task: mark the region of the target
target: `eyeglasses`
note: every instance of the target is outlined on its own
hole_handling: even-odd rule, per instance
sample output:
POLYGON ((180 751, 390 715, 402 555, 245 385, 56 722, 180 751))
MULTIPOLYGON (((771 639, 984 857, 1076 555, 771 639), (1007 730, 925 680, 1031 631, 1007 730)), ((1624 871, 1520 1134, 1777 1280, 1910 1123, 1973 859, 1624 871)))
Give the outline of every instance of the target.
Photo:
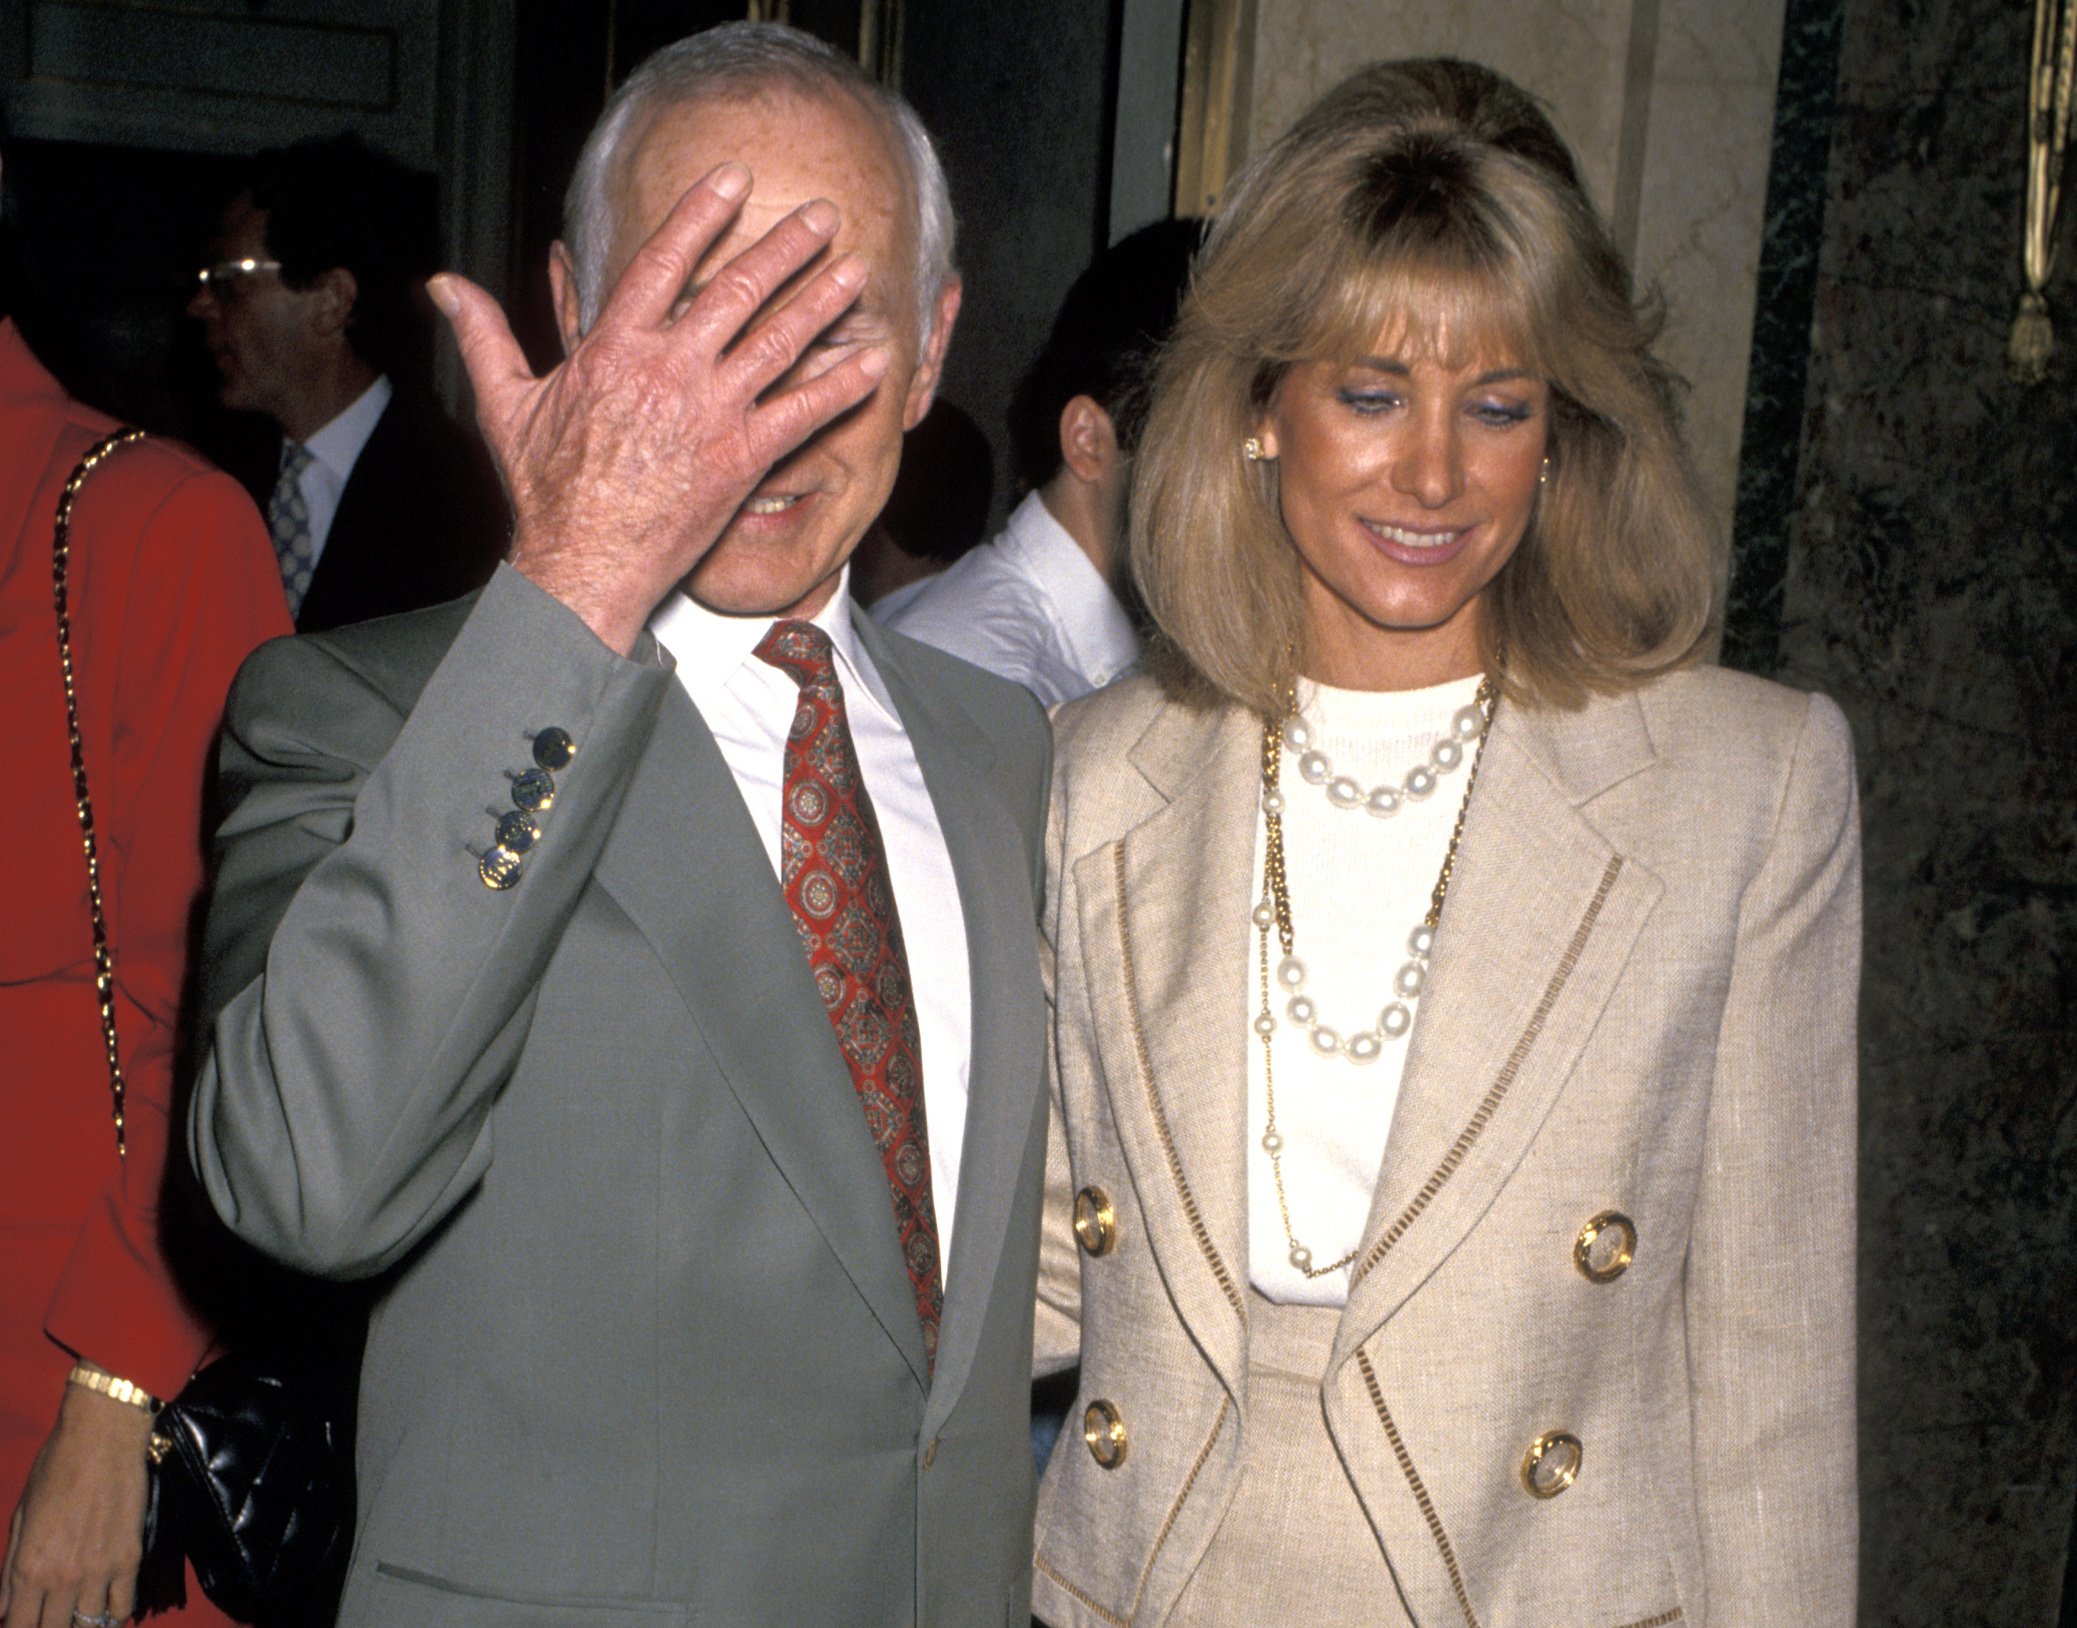
POLYGON ((221 297, 229 297, 240 280, 264 272, 277 272, 282 268, 279 260, 246 257, 239 259, 222 261, 200 268, 196 274, 200 290, 221 297))

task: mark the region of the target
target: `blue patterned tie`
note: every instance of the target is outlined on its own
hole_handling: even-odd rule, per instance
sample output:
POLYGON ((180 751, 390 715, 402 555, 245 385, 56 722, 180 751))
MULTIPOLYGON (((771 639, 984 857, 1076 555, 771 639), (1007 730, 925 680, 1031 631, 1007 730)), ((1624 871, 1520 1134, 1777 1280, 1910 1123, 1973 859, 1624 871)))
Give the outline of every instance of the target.
POLYGON ((301 485, 301 476, 315 459, 308 446, 285 440, 281 448, 279 473, 268 503, 267 517, 291 617, 297 615, 310 586, 316 559, 307 504, 301 485))

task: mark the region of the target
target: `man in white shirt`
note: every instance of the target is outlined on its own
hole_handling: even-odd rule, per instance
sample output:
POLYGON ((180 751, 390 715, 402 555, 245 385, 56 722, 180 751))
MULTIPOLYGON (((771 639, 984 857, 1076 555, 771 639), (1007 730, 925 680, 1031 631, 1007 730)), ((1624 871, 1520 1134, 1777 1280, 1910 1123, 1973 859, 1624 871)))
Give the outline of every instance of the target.
POLYGON ((1001 533, 910 594, 876 611, 889 626, 1022 684, 1048 706, 1087 693, 1130 673, 1138 661, 1137 633, 1125 602, 1129 578, 1125 542, 1131 454, 1142 421, 1145 368, 1175 319, 1203 222, 1180 218, 1141 228, 1100 255, 1071 288, 1042 351, 1022 380, 1009 414, 1018 478, 1028 491, 1001 533))
POLYGON ((292 617, 305 633, 441 602, 481 586, 504 549, 507 512, 481 445, 445 417, 426 379, 430 332, 417 281, 433 261, 409 206, 424 181, 349 135, 267 150, 251 161, 246 184, 224 209, 188 313, 198 319, 219 372, 222 404, 268 417, 281 433, 275 459, 246 478, 269 523, 292 617))
POLYGON ((437 280, 517 512, 511 555, 476 600, 267 646, 239 678, 225 732, 226 815, 199 1002, 207 1023, 189 1150, 218 1214, 252 1244, 305 1271, 378 1279, 359 1409, 360 1511, 342 1628, 408 1623, 988 1625, 1028 1621, 1034 1488, 1026 1425, 1046 1107, 1037 931, 1050 732, 1027 693, 864 619, 845 592, 848 560, 891 488, 905 430, 928 409, 960 299, 943 172, 914 113, 844 56, 778 24, 733 24, 666 47, 615 94, 581 157, 550 271, 566 359, 536 379, 490 296, 454 277, 437 280))

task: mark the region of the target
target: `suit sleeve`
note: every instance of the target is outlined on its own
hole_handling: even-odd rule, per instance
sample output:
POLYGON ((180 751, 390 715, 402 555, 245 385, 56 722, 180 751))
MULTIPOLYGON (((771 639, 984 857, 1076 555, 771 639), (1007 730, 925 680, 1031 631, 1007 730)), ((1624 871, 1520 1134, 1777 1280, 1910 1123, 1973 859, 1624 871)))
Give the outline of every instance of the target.
POLYGON ((1034 1374, 1043 1375, 1067 1368, 1080 1358, 1080 1260, 1072 1232, 1073 1180, 1067 1151, 1059 1074, 1061 1051, 1058 1041, 1058 966, 1064 894, 1068 885, 1065 857, 1065 820, 1063 782, 1055 766, 1046 836, 1046 874, 1041 921, 1041 967, 1046 1005, 1048 1114, 1046 1167, 1041 1222, 1035 1327, 1034 1374))
MULTIPOLYGON (((82 660, 113 665, 113 689, 93 697, 106 727, 82 716, 99 761, 90 760, 106 909, 115 957, 117 1021, 126 1085, 126 1155, 93 1201, 46 1312, 45 1330, 58 1344, 164 1397, 178 1390, 206 1350, 207 1336, 180 1300, 162 1258, 159 1210, 192 911, 202 886, 202 802, 210 754, 233 673, 258 643, 289 628, 272 553, 252 503, 227 476, 194 470, 177 479, 143 517, 134 541, 108 534, 150 473, 156 448, 118 455, 100 479, 129 485, 108 492, 98 520, 74 539, 82 592, 74 601, 82 660)), ((90 485, 80 501, 80 521, 90 519, 97 494, 90 485)), ((82 666, 82 689, 94 681, 82 666)))
POLYGON ((303 638, 268 647, 238 678, 222 758, 227 815, 218 839, 219 881, 208 919, 202 1010, 209 1027, 189 1125, 191 1155, 214 1209, 245 1240, 297 1269, 348 1279, 380 1272, 422 1239, 477 1183, 492 1158, 492 1108, 522 1048, 540 980, 605 842, 671 676, 648 644, 627 661, 601 645, 576 616, 514 571, 501 567, 416 695, 397 697, 349 659, 366 641, 303 638), (529 738, 549 726, 566 730, 577 744, 515 886, 493 891, 477 874, 498 811, 510 809, 511 775, 531 769, 529 738))
POLYGON ((1745 1625, 1814 1628, 1853 1620, 1857 1569, 1855 1433, 1856 1015, 1861 944, 1859 827, 1850 739, 1836 706, 1814 697, 1788 775, 1772 842, 1744 897, 1721 1035, 1686 1286, 1694 1438, 1709 1616, 1745 1625))

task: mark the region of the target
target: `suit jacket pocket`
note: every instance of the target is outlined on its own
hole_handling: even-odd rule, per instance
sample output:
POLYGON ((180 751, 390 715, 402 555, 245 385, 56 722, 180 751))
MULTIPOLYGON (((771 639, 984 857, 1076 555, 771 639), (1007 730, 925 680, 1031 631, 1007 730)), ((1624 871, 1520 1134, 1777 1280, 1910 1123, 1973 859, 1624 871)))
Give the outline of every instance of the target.
POLYGON ((683 1603, 609 1598, 559 1598, 526 1592, 506 1592, 379 1561, 365 1599, 372 1610, 357 1613, 350 1605, 341 1620, 415 1624, 420 1628, 691 1628, 693 1617, 683 1603))

